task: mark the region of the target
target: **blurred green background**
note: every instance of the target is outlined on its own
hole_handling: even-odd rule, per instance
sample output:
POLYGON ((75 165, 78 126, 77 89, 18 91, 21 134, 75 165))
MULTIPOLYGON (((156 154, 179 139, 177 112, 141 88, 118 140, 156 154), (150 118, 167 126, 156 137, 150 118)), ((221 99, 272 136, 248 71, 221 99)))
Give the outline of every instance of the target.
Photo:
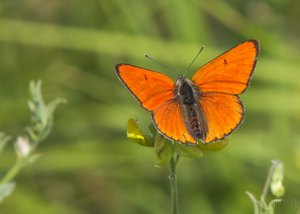
MULTIPOLYGON (((261 46, 261 53, 249 89, 241 97, 246 107, 246 118, 240 129, 230 136, 230 144, 223 150, 200 159, 181 159, 178 166, 180 213, 228 213, 232 214, 253 213, 252 203, 244 192, 249 191, 259 197, 272 159, 281 159, 285 165, 285 179, 286 195, 282 203, 276 207, 278 213, 300 213, 300 52, 299 1, 293 0, 218 1, 192 0, 181 1, 111 0, 72 1, 62 0, 9 0, 0 2, 0 130, 14 137, 25 133, 24 129, 29 123, 30 114, 26 104, 28 97, 28 85, 30 80, 43 79, 43 94, 46 100, 64 96, 69 104, 60 107, 56 113, 54 126, 49 138, 37 149, 43 156, 36 162, 23 170, 16 179, 17 185, 12 195, 0 204, 0 213, 16 214, 23 213, 49 213, 75 214, 98 213, 150 213, 170 213, 170 203, 168 178, 169 170, 167 165, 161 168, 154 167, 154 151, 129 142, 126 138, 126 126, 128 118, 137 118, 144 127, 151 121, 150 113, 144 111, 117 78, 113 66, 118 63, 128 63, 160 71, 176 79, 177 75, 144 58, 142 54, 146 53, 182 74, 202 45, 206 47, 190 70, 189 77, 203 64, 240 42, 253 38, 259 39, 261 46)), ((14 161, 13 139, 0 157, 0 171, 2 175, 14 161)))

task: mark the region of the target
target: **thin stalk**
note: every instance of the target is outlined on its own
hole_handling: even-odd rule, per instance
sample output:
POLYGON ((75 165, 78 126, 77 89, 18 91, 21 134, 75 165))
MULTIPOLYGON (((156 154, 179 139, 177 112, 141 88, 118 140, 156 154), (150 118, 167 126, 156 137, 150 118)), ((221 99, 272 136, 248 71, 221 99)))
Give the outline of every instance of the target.
POLYGON ((169 177, 171 190, 171 194, 172 212, 170 213, 174 214, 178 214, 179 213, 178 202, 178 189, 177 180, 176 167, 180 156, 178 154, 176 157, 172 157, 170 161, 170 175, 169 177))
POLYGON ((268 192, 271 180, 274 173, 274 171, 280 162, 278 161, 272 161, 271 164, 272 162, 272 166, 270 167, 266 181, 261 195, 261 198, 265 199, 268 192))
POLYGON ((40 141, 39 140, 36 142, 30 143, 31 147, 31 150, 27 157, 22 158, 18 158, 14 164, 5 175, 1 178, 0 183, 1 184, 6 183, 12 181, 19 172, 23 167, 25 165, 26 165, 34 153, 34 151, 37 145, 40 141))
POLYGON ((1 184, 9 182, 16 176, 21 169, 25 163, 25 160, 17 160, 15 163, 10 169, 4 176, 0 181, 1 184))

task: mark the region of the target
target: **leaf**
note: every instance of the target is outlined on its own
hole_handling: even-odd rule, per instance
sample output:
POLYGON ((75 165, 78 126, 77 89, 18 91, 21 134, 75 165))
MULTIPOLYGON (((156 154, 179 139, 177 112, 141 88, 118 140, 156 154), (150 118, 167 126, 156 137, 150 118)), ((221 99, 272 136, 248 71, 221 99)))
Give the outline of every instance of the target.
POLYGON ((47 105, 45 105, 42 95, 41 90, 41 82, 40 80, 35 82, 33 81, 30 82, 29 89, 31 100, 28 101, 28 105, 31 112, 31 123, 32 123, 31 127, 26 130, 28 130, 28 134, 31 139, 30 140, 35 142, 36 143, 41 141, 45 139, 48 135, 52 127, 53 119, 53 114, 58 104, 67 102, 65 101, 67 100, 60 98, 58 98, 52 101, 47 105))
POLYGON ((0 154, 1 152, 5 146, 8 141, 10 140, 10 136, 6 136, 4 133, 0 132, 0 154))
POLYGON ((11 183, 8 183, 0 184, 0 202, 2 202, 4 198, 8 197, 13 191, 15 186, 15 183, 9 182, 11 183))
POLYGON ((274 209, 277 204, 278 206, 278 202, 279 203, 283 200, 279 199, 272 199, 274 200, 270 201, 269 206, 269 210, 270 210, 274 212, 274 209))
POLYGON ((154 149, 156 153, 155 165, 156 167, 160 167, 170 161, 170 160, 174 155, 175 151, 174 146, 171 142, 163 137, 158 133, 157 140, 156 138, 154 149))
POLYGON ((53 114, 59 104, 63 104, 67 103, 67 100, 63 98, 57 98, 53 100, 49 103, 48 102, 47 109, 48 117, 52 117, 53 114))
POLYGON ((148 128, 154 137, 157 133, 157 131, 154 125, 152 124, 154 123, 150 123, 148 127, 148 128))
POLYGON ((209 144, 205 144, 201 142, 199 142, 197 146, 204 154, 208 154, 210 153, 219 151, 223 149, 227 146, 229 142, 228 139, 222 139, 224 140, 214 142, 209 144))
POLYGON ((153 147, 154 146, 154 142, 153 138, 147 135, 144 135, 142 131, 138 126, 137 121, 132 119, 129 119, 127 125, 127 138, 131 140, 131 141, 139 144, 145 146, 149 147, 153 147))
POLYGON ((203 156, 203 152, 198 148, 200 147, 194 146, 190 146, 183 144, 176 143, 175 146, 175 150, 178 155, 189 158, 199 158, 203 156))
POLYGON ((38 160, 42 155, 41 153, 34 153, 36 154, 31 154, 29 158, 27 160, 28 163, 32 163, 38 160))
POLYGON ((253 193, 247 192, 246 193, 249 197, 253 203, 254 207, 254 214, 259 214, 259 208, 257 200, 252 194, 253 193))

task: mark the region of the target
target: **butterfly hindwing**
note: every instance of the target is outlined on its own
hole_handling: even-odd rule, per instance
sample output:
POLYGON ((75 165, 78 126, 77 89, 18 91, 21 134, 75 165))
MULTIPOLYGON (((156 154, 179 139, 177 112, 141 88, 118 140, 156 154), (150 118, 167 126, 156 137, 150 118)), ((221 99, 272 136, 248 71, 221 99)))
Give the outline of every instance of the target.
POLYGON ((209 143, 213 141, 222 139, 236 129, 242 121, 244 117, 244 108, 237 95, 233 95, 217 93, 206 93, 202 95, 200 100, 201 106, 206 118, 208 128, 208 132, 205 139, 202 140, 206 143, 209 143))
POLYGON ((167 102, 152 112, 155 125, 161 133, 162 134, 167 137, 173 140, 183 143, 196 143, 196 141, 187 130, 184 120, 184 118, 180 109, 179 103, 175 100, 173 101, 167 102))

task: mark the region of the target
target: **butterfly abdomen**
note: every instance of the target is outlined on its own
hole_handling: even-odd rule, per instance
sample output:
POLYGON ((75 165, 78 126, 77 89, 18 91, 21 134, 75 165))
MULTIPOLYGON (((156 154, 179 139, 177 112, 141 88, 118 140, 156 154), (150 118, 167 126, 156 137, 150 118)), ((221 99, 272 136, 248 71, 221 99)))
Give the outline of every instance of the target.
POLYGON ((206 119, 199 101, 200 97, 200 93, 199 89, 195 86, 193 82, 181 76, 180 76, 176 83, 175 92, 176 99, 179 103, 181 112, 184 118, 184 121, 188 131, 196 140, 204 140, 206 136, 208 131, 206 119))

